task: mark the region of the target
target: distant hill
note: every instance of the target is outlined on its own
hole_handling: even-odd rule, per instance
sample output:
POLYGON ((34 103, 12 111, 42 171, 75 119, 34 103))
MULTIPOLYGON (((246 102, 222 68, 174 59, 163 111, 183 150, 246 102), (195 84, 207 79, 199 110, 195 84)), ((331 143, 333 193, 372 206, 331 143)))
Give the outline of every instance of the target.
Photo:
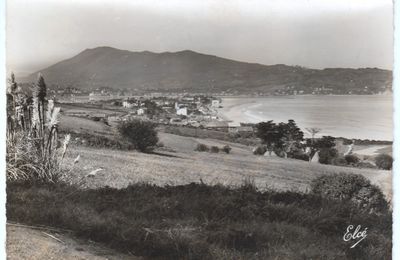
POLYGON ((306 94, 314 92, 321 93, 327 92, 337 94, 358 93, 375 93, 384 91, 391 86, 392 78, 391 71, 374 68, 356 69, 346 69, 342 68, 317 70, 297 66, 277 65, 265 65, 235 61, 215 56, 198 53, 188 50, 177 52, 152 53, 147 51, 141 52, 134 52, 107 47, 99 47, 92 49, 87 49, 72 58, 62 61, 32 74, 24 81, 35 81, 39 71, 43 74, 47 83, 64 87, 69 86, 85 89, 91 89, 101 87, 109 87, 113 89, 134 89, 146 91, 174 91, 211 92, 250 93, 290 94, 294 91, 306 94))

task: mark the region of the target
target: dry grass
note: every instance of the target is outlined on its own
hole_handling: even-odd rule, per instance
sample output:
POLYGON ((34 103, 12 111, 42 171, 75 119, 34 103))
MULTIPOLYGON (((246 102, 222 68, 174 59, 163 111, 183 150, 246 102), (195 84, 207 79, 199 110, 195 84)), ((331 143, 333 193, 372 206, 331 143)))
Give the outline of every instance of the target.
POLYGON ((161 134, 160 139, 166 147, 177 152, 162 152, 169 156, 139 153, 134 151, 123 151, 82 147, 70 147, 68 160, 73 160, 79 153, 81 157, 81 167, 74 173, 75 179, 79 179, 91 171, 100 167, 105 169, 95 177, 85 179, 85 184, 89 187, 101 187, 106 185, 120 188, 139 181, 154 183, 159 185, 172 184, 183 184, 202 181, 206 183, 221 183, 227 185, 240 185, 246 177, 254 178, 257 187, 263 190, 267 187, 282 190, 295 190, 306 191, 312 179, 322 174, 330 174, 340 172, 362 174, 383 189, 384 193, 391 198, 391 172, 387 171, 343 167, 328 165, 312 164, 298 160, 273 157, 255 156, 251 154, 251 147, 232 143, 228 143, 232 148, 231 154, 222 153, 216 154, 194 152, 194 149, 199 142, 209 145, 223 146, 226 142, 209 139, 208 140, 177 136, 168 134, 161 134))
POLYGON ((65 132, 89 133, 93 134, 94 132, 101 133, 105 135, 111 135, 114 133, 113 129, 102 122, 98 121, 94 121, 90 119, 63 115, 61 118, 60 123, 60 129, 65 132))

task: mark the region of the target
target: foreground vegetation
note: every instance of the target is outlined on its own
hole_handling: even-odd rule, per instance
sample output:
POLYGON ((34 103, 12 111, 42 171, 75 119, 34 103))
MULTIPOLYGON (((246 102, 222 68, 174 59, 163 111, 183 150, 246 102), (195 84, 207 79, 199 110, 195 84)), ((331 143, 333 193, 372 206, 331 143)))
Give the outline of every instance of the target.
POLYGON ((317 194, 304 194, 292 192, 257 191, 249 181, 241 187, 234 189, 218 185, 193 184, 161 187, 148 184, 135 184, 123 189, 106 188, 83 190, 72 186, 59 184, 35 185, 14 182, 7 185, 7 219, 32 225, 46 225, 70 230, 77 236, 103 243, 112 248, 136 255, 162 259, 338 259, 391 259, 391 213, 384 208, 374 213, 366 213, 350 200, 339 201, 326 199, 317 194), (351 245, 342 240, 346 227, 351 224, 361 225, 368 228, 368 238, 361 242, 356 248, 350 249, 351 245))

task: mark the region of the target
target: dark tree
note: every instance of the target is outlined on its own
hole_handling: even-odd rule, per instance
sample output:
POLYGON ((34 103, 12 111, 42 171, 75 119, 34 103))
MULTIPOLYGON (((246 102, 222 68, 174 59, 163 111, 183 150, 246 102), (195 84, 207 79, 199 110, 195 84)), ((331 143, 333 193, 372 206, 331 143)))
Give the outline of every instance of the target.
POLYGON ((294 120, 289 120, 288 123, 282 123, 276 124, 272 121, 262 122, 256 125, 256 134, 262 141, 264 145, 265 143, 269 152, 273 150, 277 152, 284 152, 285 154, 290 152, 294 149, 300 146, 300 141, 304 140, 303 139, 304 133, 297 126, 294 120))
POLYGON ((124 138, 132 144, 134 148, 142 152, 148 151, 152 150, 158 141, 157 131, 155 129, 156 125, 152 122, 140 120, 132 120, 128 121, 121 122, 118 126, 118 130, 122 138, 124 138))
POLYGON ((313 139, 308 139, 306 140, 307 144, 307 146, 312 147, 310 148, 315 149, 332 148, 336 146, 335 142, 335 138, 331 136, 323 136, 322 138, 311 140, 313 139))
POLYGON ((334 148, 323 148, 319 150, 319 163, 324 164, 332 164, 333 160, 338 156, 338 153, 336 149, 334 148))
POLYGON ((266 145, 269 152, 270 152, 275 148, 273 147, 279 146, 279 143, 282 136, 282 132, 280 132, 276 124, 271 120, 266 122, 261 122, 256 125, 256 136, 261 139, 262 143, 266 145))
POLYGON ((288 153, 292 152, 293 150, 297 150, 300 146, 300 142, 304 140, 304 134, 297 125, 294 120, 289 120, 288 123, 280 123, 278 126, 279 130, 282 134, 282 136, 279 145, 281 149, 288 153))
POLYGON ((323 164, 332 164, 333 160, 338 156, 338 152, 334 147, 336 146, 335 139, 334 137, 330 136, 323 136, 322 138, 311 140, 313 139, 307 139, 307 146, 311 148, 311 158, 315 153, 315 152, 319 151, 319 162, 323 164))
POLYGON ((144 103, 144 105, 147 109, 147 114, 153 116, 153 115, 157 115, 161 113, 162 111, 162 109, 158 107, 158 105, 153 101, 149 100, 145 100, 144 103))

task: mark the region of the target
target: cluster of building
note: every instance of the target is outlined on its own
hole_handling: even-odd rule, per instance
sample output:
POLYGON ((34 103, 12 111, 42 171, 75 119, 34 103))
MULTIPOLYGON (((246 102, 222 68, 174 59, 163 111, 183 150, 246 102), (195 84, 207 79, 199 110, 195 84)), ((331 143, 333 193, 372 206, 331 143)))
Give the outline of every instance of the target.
POLYGON ((221 105, 221 101, 220 99, 203 95, 196 95, 194 96, 186 96, 168 97, 164 96, 150 97, 136 97, 126 98, 123 100, 114 102, 114 105, 122 106, 131 117, 140 116, 160 123, 176 125, 186 125, 196 127, 204 126, 207 122, 216 121, 220 122, 221 120, 218 116, 217 110, 221 105))
POLYGON ((221 99, 210 96, 198 95, 188 96, 164 97, 166 96, 128 98, 119 103, 119 101, 113 104, 121 106, 128 112, 126 115, 114 119, 118 121, 123 120, 128 120, 134 118, 148 119, 161 124, 179 126, 184 126, 228 132, 234 134, 254 134, 254 125, 248 124, 235 124, 229 121, 224 120, 219 117, 217 109, 221 107, 221 99))

